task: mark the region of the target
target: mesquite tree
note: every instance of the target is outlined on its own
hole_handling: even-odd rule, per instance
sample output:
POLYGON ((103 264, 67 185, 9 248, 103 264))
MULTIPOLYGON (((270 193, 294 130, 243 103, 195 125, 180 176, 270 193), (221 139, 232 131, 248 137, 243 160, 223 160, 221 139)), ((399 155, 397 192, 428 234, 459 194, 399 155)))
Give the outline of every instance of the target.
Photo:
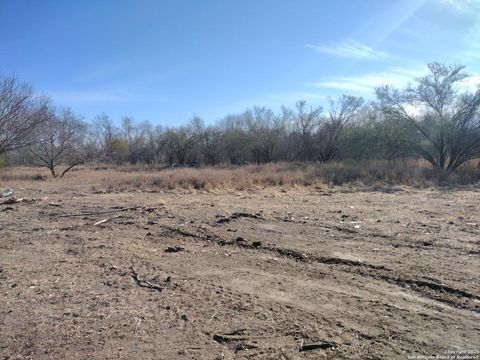
POLYGON ((82 140, 84 136, 85 126, 79 117, 77 117, 69 108, 61 111, 50 110, 47 119, 37 131, 37 141, 31 148, 31 153, 33 156, 33 164, 40 166, 47 167, 55 179, 58 175, 56 169, 58 165, 63 164, 67 167, 61 172, 60 177, 62 177, 74 167, 83 162, 82 149, 82 140))
POLYGON ((377 96, 385 115, 395 120, 406 122, 415 129, 418 137, 410 142, 411 147, 437 170, 455 171, 459 166, 470 160, 480 158, 480 88, 473 92, 462 92, 462 81, 469 76, 464 70, 464 66, 458 65, 447 66, 439 63, 432 63, 428 65, 429 73, 417 79, 415 86, 410 86, 402 91, 386 86, 376 89, 377 96))
POLYGON ((337 154, 342 136, 345 129, 349 126, 351 126, 355 117, 361 109, 363 104, 363 98, 348 95, 344 95, 336 100, 330 99, 330 106, 328 114, 320 123, 317 135, 318 139, 317 157, 320 162, 325 163, 334 159, 337 154))

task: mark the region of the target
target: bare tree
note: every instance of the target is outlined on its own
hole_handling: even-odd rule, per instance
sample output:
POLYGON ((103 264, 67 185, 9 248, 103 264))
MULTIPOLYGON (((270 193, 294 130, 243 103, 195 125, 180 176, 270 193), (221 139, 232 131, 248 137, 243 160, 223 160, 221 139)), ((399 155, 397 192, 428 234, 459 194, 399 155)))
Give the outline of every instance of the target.
POLYGON ((317 145, 317 156, 318 160, 324 163, 333 160, 337 154, 339 147, 342 134, 346 127, 350 126, 363 105, 363 98, 348 95, 344 95, 340 98, 335 100, 330 98, 330 106, 328 114, 320 123, 317 135, 318 140, 317 145))
POLYGON ((164 130, 162 126, 158 125, 158 126, 151 128, 148 134, 148 138, 147 142, 148 150, 151 159, 151 163, 157 162, 158 163, 164 159, 166 150, 166 139, 164 135, 164 130))
POLYGON ((402 91, 386 86, 377 88, 376 92, 383 111, 387 116, 398 121, 403 121, 409 124, 416 130, 418 138, 410 142, 412 148, 435 168, 441 170, 453 171, 469 160, 480 157, 480 89, 473 93, 461 92, 460 84, 468 75, 464 70, 464 66, 458 65, 447 66, 439 63, 428 64, 429 74, 416 79, 416 86, 410 86, 402 91))
POLYGON ((96 137, 96 141, 102 149, 103 154, 103 158, 108 161, 112 161, 114 156, 116 140, 119 135, 120 131, 115 125, 111 118, 105 113, 103 113, 95 117, 92 124, 93 132, 96 137))
POLYGON ((34 131, 46 120, 47 112, 48 98, 36 95, 28 84, 21 83, 14 77, 5 77, 0 74, 0 154, 4 152, 15 150, 30 145, 34 139, 34 131))
POLYGON ((221 152, 224 139, 224 133, 218 129, 212 126, 205 129, 201 138, 201 149, 204 161, 206 165, 215 165, 220 162, 221 156, 221 152))
POLYGON ((223 135, 223 141, 222 152, 225 158, 232 164, 238 165, 247 163, 249 158, 250 153, 247 144, 249 143, 248 139, 247 128, 243 114, 228 114, 219 122, 218 127, 223 135))
POLYGON ((193 150, 200 140, 201 136, 202 122, 200 118, 195 116, 187 126, 182 126, 175 129, 167 129, 164 134, 166 143, 165 142, 167 159, 171 165, 177 164, 183 166, 190 162, 196 161, 198 159, 193 159, 193 150))
POLYGON ((297 144, 297 153, 295 154, 295 158, 306 161, 314 159, 314 139, 313 137, 315 130, 319 125, 323 108, 319 106, 315 108, 307 108, 307 103, 305 100, 301 100, 296 103, 296 112, 294 116, 294 124, 295 128, 293 134, 297 144))
POLYGON ((252 110, 247 110, 243 115, 245 119, 249 136, 250 137, 249 146, 254 159, 257 164, 270 162, 274 160, 274 156, 282 133, 285 128, 282 117, 276 116, 273 111, 264 107, 259 107, 255 106, 252 110))
POLYGON ((152 131, 152 125, 147 121, 145 121, 138 123, 131 117, 123 117, 121 121, 121 126, 123 138, 127 142, 128 146, 128 159, 131 164, 135 164, 139 161, 144 160, 149 161, 146 158, 150 157, 149 153, 148 144, 149 138, 152 131))
POLYGON ((131 144, 136 136, 137 128, 139 127, 135 124, 135 120, 132 117, 128 116, 124 116, 121 120, 121 131, 124 138, 131 144))
POLYGON ((62 177, 74 167, 82 163, 83 159, 81 152, 81 144, 85 127, 82 121, 68 108, 59 112, 51 110, 47 119, 37 131, 37 142, 32 146, 31 150, 34 160, 34 164, 48 168, 55 179, 58 175, 56 171, 56 167, 61 164, 65 164, 66 168, 61 172, 60 177, 62 177))

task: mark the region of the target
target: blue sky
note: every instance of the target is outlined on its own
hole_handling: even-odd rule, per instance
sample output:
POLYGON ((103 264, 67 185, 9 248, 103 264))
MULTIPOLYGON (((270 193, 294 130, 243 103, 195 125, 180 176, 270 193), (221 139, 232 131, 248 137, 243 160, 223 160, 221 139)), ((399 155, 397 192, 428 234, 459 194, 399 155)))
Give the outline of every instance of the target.
POLYGON ((29 0, 0 0, 0 72, 17 76, 33 84, 36 90, 49 94, 57 105, 68 106, 88 120, 104 111, 115 119, 125 115, 163 125, 177 125, 185 122, 195 114, 210 123, 228 113, 241 111, 250 106, 263 105, 277 109, 283 104, 290 106, 303 97, 312 104, 323 104, 327 96, 338 96, 344 93, 372 97, 372 88, 383 83, 403 86, 424 71, 426 63, 433 61, 466 64, 472 76, 467 82, 472 86, 480 82, 480 0, 169 0, 29 0))

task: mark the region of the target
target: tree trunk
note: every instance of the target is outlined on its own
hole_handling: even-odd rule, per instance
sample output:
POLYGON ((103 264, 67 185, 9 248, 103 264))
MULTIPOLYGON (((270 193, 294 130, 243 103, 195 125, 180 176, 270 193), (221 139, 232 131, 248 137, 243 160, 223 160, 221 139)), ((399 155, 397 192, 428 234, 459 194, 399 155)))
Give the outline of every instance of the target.
POLYGON ((57 173, 56 175, 54 164, 51 164, 49 167, 50 170, 53 178, 56 178, 57 177, 57 173))

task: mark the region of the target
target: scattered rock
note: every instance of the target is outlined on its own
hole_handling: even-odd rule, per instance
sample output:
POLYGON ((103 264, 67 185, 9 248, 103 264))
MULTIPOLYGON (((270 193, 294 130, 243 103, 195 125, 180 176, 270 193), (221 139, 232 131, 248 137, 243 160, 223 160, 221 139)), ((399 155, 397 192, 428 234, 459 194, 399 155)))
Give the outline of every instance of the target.
POLYGON ((231 219, 229 218, 220 218, 216 220, 216 223, 220 224, 225 223, 227 223, 231 221, 231 219))
POLYGON ((71 311, 67 311, 69 312, 64 312, 63 315, 68 316, 76 317, 80 317, 80 313, 71 311))
POLYGON ((5 191, 1 192, 0 193, 0 197, 9 197, 14 195, 14 190, 10 189, 6 189, 5 191))
POLYGON ((240 218, 244 218, 261 219, 262 217, 260 212, 254 214, 243 212, 235 212, 229 217, 227 217, 222 214, 217 214, 216 217, 217 218, 216 223, 228 223, 232 220, 238 219, 240 218))

